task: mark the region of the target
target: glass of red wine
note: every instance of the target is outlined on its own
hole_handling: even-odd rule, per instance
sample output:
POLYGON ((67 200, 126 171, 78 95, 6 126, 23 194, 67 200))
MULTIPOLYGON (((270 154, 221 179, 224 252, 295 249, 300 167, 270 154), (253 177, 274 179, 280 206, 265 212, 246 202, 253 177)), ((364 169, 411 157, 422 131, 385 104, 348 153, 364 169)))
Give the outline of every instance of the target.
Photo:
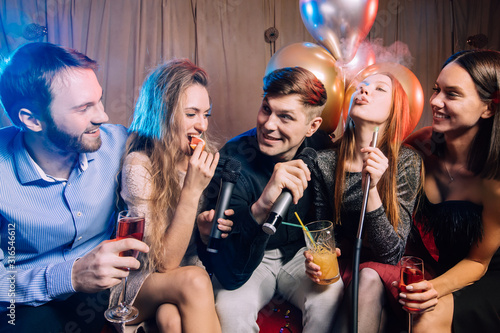
MULTIPOLYGON (((145 220, 144 214, 140 213, 133 213, 127 209, 118 213, 118 219, 116 235, 116 240, 127 238, 134 238, 142 241, 144 232, 145 220)), ((138 317, 139 312, 138 309, 131 305, 126 303, 126 295, 127 277, 122 279, 123 288, 119 300, 118 305, 115 306, 106 310, 105 315, 106 319, 111 322, 122 323, 131 321, 138 317)), ((128 250, 120 253, 119 255, 124 257, 127 256, 131 256, 137 258, 139 252, 135 250, 128 250)), ((127 270, 129 268, 123 268, 127 270)))
MULTIPOLYGON (((424 280, 424 264, 422 259, 414 256, 403 256, 400 262, 401 263, 399 288, 401 292, 406 292, 406 286, 414 283, 419 282, 424 280)), ((405 306, 405 309, 409 312, 408 332, 411 333, 412 331, 412 325, 413 319, 412 312, 419 312, 419 309, 409 307, 405 306)))

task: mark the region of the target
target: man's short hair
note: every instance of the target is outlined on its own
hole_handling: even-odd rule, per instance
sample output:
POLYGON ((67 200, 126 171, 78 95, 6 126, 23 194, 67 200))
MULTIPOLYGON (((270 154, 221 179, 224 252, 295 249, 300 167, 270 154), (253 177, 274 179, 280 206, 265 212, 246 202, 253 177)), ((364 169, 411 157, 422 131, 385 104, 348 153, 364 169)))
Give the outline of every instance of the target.
POLYGON ((36 42, 38 43, 30 43, 20 46, 11 56, 6 62, 2 69, 0 76, 0 101, 12 122, 15 125, 22 128, 23 126, 18 116, 19 109, 25 108, 29 110, 37 117, 41 119, 47 119, 43 117, 50 117, 50 106, 53 97, 51 88, 54 78, 62 71, 72 68, 97 70, 97 63, 83 54, 73 50, 49 43, 36 42))
POLYGON ((313 73, 306 69, 301 67, 288 67, 277 69, 265 76, 263 80, 264 84, 263 89, 265 98, 267 96, 271 97, 282 96, 297 94, 301 102, 306 108, 309 111, 307 115, 309 120, 315 117, 320 116, 327 100, 327 95, 326 90, 323 84, 313 73))

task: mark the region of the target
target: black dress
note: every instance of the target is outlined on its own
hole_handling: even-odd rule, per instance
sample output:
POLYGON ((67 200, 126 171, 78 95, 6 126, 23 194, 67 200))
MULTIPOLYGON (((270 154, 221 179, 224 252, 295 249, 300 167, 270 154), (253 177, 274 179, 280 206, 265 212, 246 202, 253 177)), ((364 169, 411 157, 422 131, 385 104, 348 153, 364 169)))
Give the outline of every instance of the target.
MULTIPOLYGON (((466 201, 445 201, 438 204, 432 204, 424 194, 421 198, 420 206, 415 215, 415 224, 410 237, 407 250, 408 254, 414 254, 424 259, 426 273, 434 277, 442 274, 466 257, 471 247, 476 241, 481 239, 483 233, 481 220, 482 206, 466 201)), ((490 263, 487 273, 478 281, 473 284, 453 293, 454 300, 453 333, 472 332, 500 332, 500 250, 497 250, 490 263)))

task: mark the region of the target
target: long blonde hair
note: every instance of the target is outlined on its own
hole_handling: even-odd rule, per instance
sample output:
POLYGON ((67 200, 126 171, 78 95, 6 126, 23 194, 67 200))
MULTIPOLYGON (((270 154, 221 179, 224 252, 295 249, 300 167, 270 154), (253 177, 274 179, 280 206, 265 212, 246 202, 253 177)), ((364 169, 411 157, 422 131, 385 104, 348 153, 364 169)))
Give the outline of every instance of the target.
MULTIPOLYGON (((403 140, 410 134, 410 119, 408 98, 403 88, 397 79, 391 73, 378 73, 388 76, 392 82, 392 106, 386 124, 384 131, 380 137, 378 146, 388 159, 389 163, 388 168, 377 185, 377 189, 381 195, 381 199, 388 218, 395 230, 397 230, 399 219, 399 204, 397 198, 397 168, 399 151, 403 140)), ((338 154, 338 161, 335 176, 335 190, 334 197, 335 217, 337 222, 341 223, 341 211, 345 187, 345 174, 346 162, 352 160, 354 155, 355 148, 354 121, 348 116, 344 133, 340 139, 336 142, 338 154)))
MULTIPOLYGON (((176 209, 181 191, 178 174, 176 167, 185 157, 181 131, 182 127, 182 99, 187 89, 194 84, 198 84, 204 87, 208 86, 208 76, 206 72, 186 59, 175 59, 158 66, 147 77, 142 87, 134 112, 134 117, 130 127, 125 156, 134 151, 142 152, 149 157, 151 164, 151 196, 148 202, 151 213, 151 220, 147 223, 150 227, 148 242, 150 246, 149 259, 149 269, 156 270, 162 268, 163 259, 166 255, 162 243, 166 229, 176 209)), ((205 149, 210 152, 214 150, 209 141, 205 149)))

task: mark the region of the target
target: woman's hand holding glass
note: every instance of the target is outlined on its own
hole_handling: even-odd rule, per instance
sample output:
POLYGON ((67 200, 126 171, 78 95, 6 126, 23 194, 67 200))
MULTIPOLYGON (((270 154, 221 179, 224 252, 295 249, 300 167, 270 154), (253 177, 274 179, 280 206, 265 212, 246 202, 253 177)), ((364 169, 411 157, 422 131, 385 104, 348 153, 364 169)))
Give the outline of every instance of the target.
MULTIPOLYGON (((407 312, 416 313, 421 313, 430 311, 434 310, 434 309, 438 302, 438 293, 431 282, 427 280, 423 280, 406 286, 406 291, 400 291, 399 298, 400 296, 399 302, 407 312), (415 310, 411 310, 409 309, 417 309, 415 310)), ((392 285, 398 286, 400 282, 396 282, 392 285)))

